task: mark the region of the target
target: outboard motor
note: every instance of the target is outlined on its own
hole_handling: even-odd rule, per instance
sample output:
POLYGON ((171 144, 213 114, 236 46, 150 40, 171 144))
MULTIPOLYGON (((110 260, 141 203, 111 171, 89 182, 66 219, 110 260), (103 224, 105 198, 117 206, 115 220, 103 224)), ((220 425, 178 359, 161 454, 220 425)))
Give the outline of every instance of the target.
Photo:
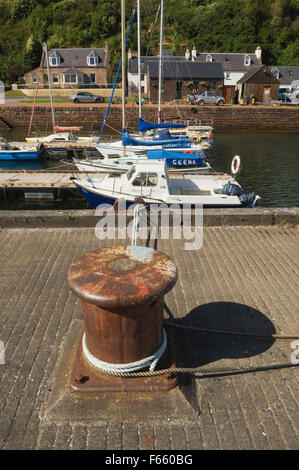
POLYGON ((235 184, 228 182, 223 186, 222 190, 214 191, 216 192, 227 195, 234 196, 238 196, 240 201, 243 206, 248 207, 252 207, 256 206, 261 198, 258 196, 253 192, 246 194, 245 191, 236 184, 235 184))

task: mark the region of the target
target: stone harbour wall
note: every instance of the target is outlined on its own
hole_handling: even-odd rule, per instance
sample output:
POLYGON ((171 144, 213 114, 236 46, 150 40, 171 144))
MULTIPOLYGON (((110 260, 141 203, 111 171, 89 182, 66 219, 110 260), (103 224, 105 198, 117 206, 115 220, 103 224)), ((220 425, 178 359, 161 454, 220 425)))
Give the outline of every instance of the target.
MULTIPOLYGON (((185 105, 186 106, 164 105, 163 110, 164 118, 174 119, 178 118, 202 120, 202 124, 211 123, 215 130, 264 130, 299 131, 299 106, 275 106, 251 105, 247 106, 235 105, 226 105, 222 107, 212 106, 202 106, 204 107, 185 105)), ((87 128, 101 126, 107 110, 107 104, 72 104, 56 103, 55 108, 56 124, 62 126, 72 125, 81 126, 87 128)), ((32 104, 13 103, 0 106, 0 129, 6 129, 8 125, 13 128, 28 127, 30 120, 32 104)), ((51 110, 49 104, 38 104, 35 109, 33 122, 41 129, 51 129, 52 124, 51 117, 51 110)), ((107 121, 108 125, 117 129, 121 129, 121 105, 113 104, 110 109, 107 121)), ((134 103, 128 103, 126 109, 127 127, 136 128, 138 124, 138 106, 134 103)), ((151 105, 143 105, 143 118, 148 121, 157 122, 157 106, 151 105)))

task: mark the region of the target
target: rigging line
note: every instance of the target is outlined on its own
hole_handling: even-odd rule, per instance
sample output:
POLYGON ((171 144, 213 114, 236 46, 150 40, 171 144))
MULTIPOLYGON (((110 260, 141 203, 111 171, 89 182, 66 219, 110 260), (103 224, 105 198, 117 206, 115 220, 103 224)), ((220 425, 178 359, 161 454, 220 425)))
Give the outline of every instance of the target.
POLYGON ((40 78, 41 70, 44 58, 44 54, 45 54, 44 48, 43 47, 42 58, 41 56, 40 66, 38 74, 38 77, 37 84, 34 97, 34 101, 33 105, 32 110, 29 127, 28 130, 28 136, 30 133, 32 124, 34 113, 36 101, 38 91, 40 82, 40 78))
MULTIPOLYGON (((104 119, 101 130, 99 139, 101 138, 107 121, 107 119, 112 101, 114 92, 115 90, 122 64, 122 59, 121 57, 119 64, 116 76, 111 94, 107 110, 104 119)), ((125 43, 125 47, 126 47, 132 25, 135 14, 136 7, 134 7, 132 14, 128 32, 126 36, 125 43)), ((124 83, 124 78, 123 81, 124 83)))
POLYGON ((150 45, 152 38, 153 32, 155 28, 156 24, 157 23, 160 11, 160 4, 159 4, 156 15, 154 22, 151 25, 151 33, 146 53, 146 57, 148 56, 148 52, 149 52, 150 45))

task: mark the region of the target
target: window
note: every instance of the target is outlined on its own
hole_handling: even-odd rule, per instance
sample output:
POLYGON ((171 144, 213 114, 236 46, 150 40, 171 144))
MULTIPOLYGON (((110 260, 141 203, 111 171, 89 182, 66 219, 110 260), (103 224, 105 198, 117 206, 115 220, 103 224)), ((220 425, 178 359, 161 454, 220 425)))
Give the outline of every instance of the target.
POLYGON ((251 62, 251 61, 250 57, 247 53, 244 58, 244 64, 245 66, 249 66, 251 62))
POLYGON ((87 57, 87 64, 90 66, 96 66, 98 62, 98 57, 94 51, 91 51, 89 55, 87 57))
POLYGON ((65 74, 64 77, 64 82, 67 83, 75 83, 77 82, 76 78, 78 77, 74 74, 75 75, 71 74, 65 74))
POLYGON ((132 184, 134 186, 156 186, 158 182, 158 177, 157 173, 139 173, 134 180, 132 184))
POLYGON ((37 76, 35 75, 33 75, 32 78, 33 83, 37 83, 37 76))
POLYGON ((57 64, 57 58, 55 57, 50 57, 50 65, 52 66, 56 66, 57 64))
POLYGON ((276 68, 271 68, 271 71, 274 76, 278 79, 279 79, 280 73, 278 69, 276 68))
POLYGON ((92 73, 91 75, 90 73, 90 83, 95 83, 96 81, 96 75, 92 73))
POLYGON ((59 81, 58 74, 52 74, 52 79, 53 83, 58 83, 59 81))

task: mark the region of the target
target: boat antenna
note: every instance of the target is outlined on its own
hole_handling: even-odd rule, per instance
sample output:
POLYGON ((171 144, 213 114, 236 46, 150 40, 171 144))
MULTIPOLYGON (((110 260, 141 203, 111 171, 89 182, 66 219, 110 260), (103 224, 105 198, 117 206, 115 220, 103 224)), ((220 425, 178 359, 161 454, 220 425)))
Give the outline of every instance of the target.
POLYGON ((159 87, 158 108, 158 123, 161 123, 161 111, 162 83, 162 64, 163 44, 163 36, 164 6, 164 0, 161 0, 161 5, 160 26, 160 46, 159 67, 159 87))
POLYGON ((52 90, 51 85, 51 81, 49 67, 48 52, 47 45, 46 43, 44 44, 46 60, 48 77, 49 90, 51 106, 52 120, 53 128, 54 130, 55 124, 55 116, 53 102, 52 90))

